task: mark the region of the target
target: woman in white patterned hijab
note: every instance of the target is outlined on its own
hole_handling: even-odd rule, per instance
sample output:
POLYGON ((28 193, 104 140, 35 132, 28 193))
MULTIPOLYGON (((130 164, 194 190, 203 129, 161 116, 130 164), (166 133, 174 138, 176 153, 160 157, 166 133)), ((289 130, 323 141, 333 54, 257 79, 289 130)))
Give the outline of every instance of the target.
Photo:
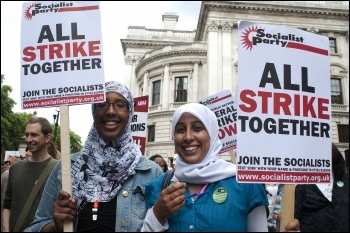
POLYGON ((74 164, 72 169, 73 185, 73 194, 76 196, 88 201, 95 201, 96 197, 102 202, 107 202, 114 198, 120 189, 122 184, 134 170, 142 155, 138 145, 134 143, 131 134, 130 125, 134 111, 134 106, 133 97, 130 91, 122 84, 117 82, 112 81, 105 84, 107 99, 106 103, 97 103, 92 105, 92 111, 94 118, 94 123, 91 128, 84 146, 81 155, 74 164), (82 171, 84 174, 84 180, 80 179, 82 171), (117 94, 111 97, 110 93, 117 94), (111 108, 110 103, 115 103, 111 108))
MULTIPOLYGON (((92 105, 92 113, 94 121, 82 151, 71 155, 72 195, 62 189, 61 161, 58 161, 47 180, 34 220, 31 226, 25 230, 29 232, 51 231, 62 232, 64 223, 74 221, 75 231, 98 232, 140 232, 146 211, 144 200, 144 188, 147 182, 155 179, 163 173, 159 166, 142 155, 138 145, 133 142, 130 125, 132 121, 134 110, 133 96, 126 86, 118 82, 105 82, 106 101, 102 103, 96 103, 92 105)), ((102 84, 98 88, 103 89, 102 84)))

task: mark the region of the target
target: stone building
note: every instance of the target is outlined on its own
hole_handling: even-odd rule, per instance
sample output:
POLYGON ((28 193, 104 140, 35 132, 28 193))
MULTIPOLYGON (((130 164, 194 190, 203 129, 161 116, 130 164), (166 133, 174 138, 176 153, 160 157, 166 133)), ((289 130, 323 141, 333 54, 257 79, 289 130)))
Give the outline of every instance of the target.
MULTIPOLYGON (((171 128, 172 115, 176 108, 187 102, 194 102, 223 90, 230 89, 233 94, 236 89, 238 64, 237 55, 237 31, 238 21, 245 20, 267 24, 280 25, 297 28, 329 37, 330 41, 330 68, 332 111, 332 139, 343 153, 349 146, 349 3, 344 1, 203 1, 201 7, 196 30, 192 31, 184 31, 175 28, 180 16, 175 13, 165 13, 162 17, 164 24, 164 29, 151 29, 140 26, 129 26, 127 38, 121 40, 123 50, 125 58, 125 71, 124 83, 129 86, 134 96, 149 95, 148 135, 145 155, 149 157, 157 153, 168 159, 168 163, 172 162, 174 151, 171 128)), ((231 151, 222 155, 223 159, 230 160, 234 152, 231 151)))

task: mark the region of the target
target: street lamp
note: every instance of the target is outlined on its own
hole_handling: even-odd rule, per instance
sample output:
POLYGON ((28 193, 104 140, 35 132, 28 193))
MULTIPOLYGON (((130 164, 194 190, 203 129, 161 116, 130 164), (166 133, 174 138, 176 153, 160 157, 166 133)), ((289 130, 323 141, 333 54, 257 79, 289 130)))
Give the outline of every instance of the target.
POLYGON ((58 126, 59 116, 60 111, 56 110, 57 114, 53 114, 54 121, 55 125, 54 133, 54 137, 53 141, 56 143, 57 130, 58 126))

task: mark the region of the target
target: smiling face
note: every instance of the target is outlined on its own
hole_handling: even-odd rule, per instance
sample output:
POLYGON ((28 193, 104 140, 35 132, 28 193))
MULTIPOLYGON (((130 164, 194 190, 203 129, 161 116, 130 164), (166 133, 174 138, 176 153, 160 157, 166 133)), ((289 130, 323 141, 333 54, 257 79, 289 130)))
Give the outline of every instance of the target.
POLYGON ((47 153, 47 144, 51 137, 51 134, 44 135, 42 131, 42 126, 38 123, 31 123, 26 126, 25 133, 25 141, 27 145, 28 149, 32 154, 32 156, 36 155, 45 154, 47 153))
MULTIPOLYGON (((102 137, 107 140, 113 140, 122 135, 128 123, 129 113, 128 109, 115 109, 114 104, 110 104, 105 108, 100 108, 95 105, 94 114, 94 122, 97 129, 101 136, 102 137)), ((127 102, 127 100, 120 94, 116 92, 108 92, 106 95, 106 103, 127 102)))
POLYGON ((209 150, 210 146, 210 137, 204 125, 198 118, 193 115, 189 113, 183 113, 179 119, 175 127, 174 136, 175 149, 184 161, 189 164, 196 164, 201 162, 206 156, 209 150))

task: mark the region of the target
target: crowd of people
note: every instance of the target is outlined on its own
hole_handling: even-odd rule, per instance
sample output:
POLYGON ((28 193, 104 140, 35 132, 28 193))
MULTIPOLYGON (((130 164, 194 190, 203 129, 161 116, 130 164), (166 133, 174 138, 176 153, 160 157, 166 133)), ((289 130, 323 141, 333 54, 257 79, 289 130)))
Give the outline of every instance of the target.
MULTIPOLYGON (((72 193, 62 190, 62 164, 59 153, 51 140, 52 130, 51 124, 43 117, 32 117, 25 128, 25 141, 27 145, 26 159, 18 162, 6 161, 2 174, 2 231, 49 232, 64 231, 64 222, 72 222, 75 231, 96 231, 113 232, 118 231, 143 232, 172 231, 182 232, 187 231, 262 231, 278 231, 280 227, 268 228, 268 219, 275 218, 274 224, 279 224, 280 212, 272 213, 270 196, 274 195, 262 184, 236 182, 236 165, 220 158, 219 154, 222 144, 218 136, 219 130, 215 114, 207 107, 198 103, 189 103, 177 108, 173 115, 172 130, 177 157, 173 169, 169 166, 162 155, 156 154, 148 158, 142 155, 138 145, 133 142, 130 125, 134 115, 133 95, 126 86, 118 82, 105 82, 106 102, 92 104, 92 112, 93 122, 82 150, 71 155, 72 193), (167 170, 174 170, 169 184, 164 182, 167 170), (3 186, 3 178, 8 182, 3 186)), ((333 175, 330 184, 297 185, 295 191, 295 219, 284 226, 285 231, 349 231, 348 200, 349 194, 348 173, 343 156, 333 143, 332 160, 333 175)))

